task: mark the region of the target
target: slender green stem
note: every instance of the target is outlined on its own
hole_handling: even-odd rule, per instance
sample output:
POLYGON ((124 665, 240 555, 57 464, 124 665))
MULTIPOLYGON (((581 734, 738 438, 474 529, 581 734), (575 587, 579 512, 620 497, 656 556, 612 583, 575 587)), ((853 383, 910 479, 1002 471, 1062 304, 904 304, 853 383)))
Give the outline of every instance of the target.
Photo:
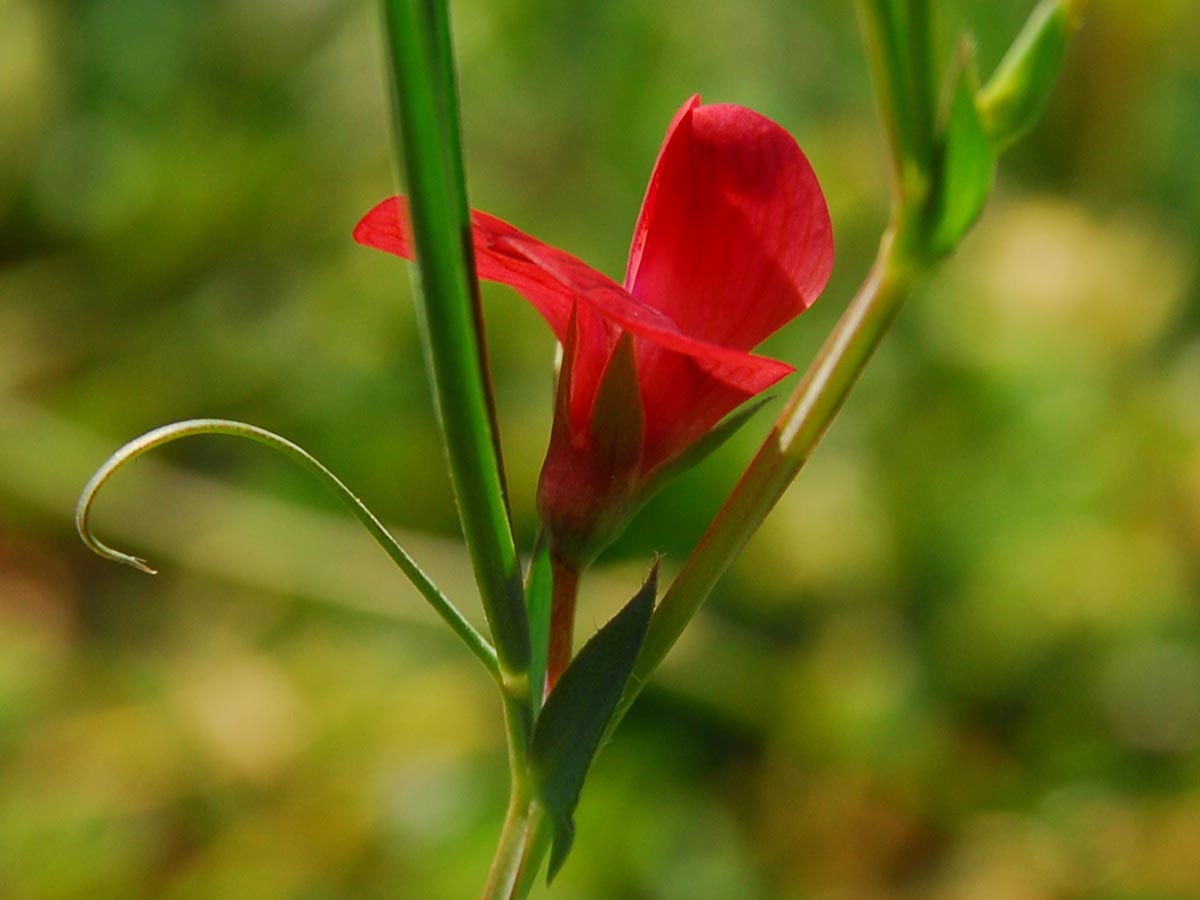
MULTIPOLYGON (((458 101, 457 74, 456 70, 448 0, 423 0, 426 6, 429 34, 435 54, 443 130, 444 148, 448 154, 448 163, 452 168, 453 186, 457 207, 455 211, 460 227, 469 227, 470 210, 467 196, 465 166, 462 151, 461 119, 458 101)), ((467 262, 471 267, 472 287, 477 288, 474 270, 474 255, 467 253, 467 262)))
POLYGON ((500 670, 495 650, 437 587, 369 509, 337 476, 304 449, 276 434, 249 424, 222 419, 198 419, 184 421, 160 427, 125 444, 102 465, 85 486, 76 509, 76 527, 84 543, 101 556, 129 565, 149 574, 156 574, 145 560, 113 549, 94 536, 90 526, 90 511, 100 489, 125 464, 155 448, 180 439, 201 435, 222 435, 249 439, 282 453, 314 476, 345 504, 353 515, 392 559, 432 607, 494 676, 499 680, 500 670))
POLYGON ((517 883, 520 879, 525 852, 535 814, 536 804, 532 801, 527 776, 515 782, 491 867, 481 900, 511 900, 519 895, 515 893, 517 883))
POLYGON ((531 658, 528 617, 507 500, 493 392, 489 377, 463 167, 450 28, 445 0, 384 0, 385 24, 395 105, 394 120, 403 157, 419 273, 415 292, 424 353, 463 530, 500 663, 500 682, 511 774, 509 810, 483 897, 506 898, 519 868, 530 805, 528 746, 533 717, 529 672, 531 658))
POLYGON ((531 813, 528 824, 523 853, 516 882, 508 900, 524 900, 528 895, 541 871, 543 862, 550 848, 553 832, 550 819, 544 814, 540 806, 535 803, 531 808, 531 813))
POLYGON ((892 152, 893 167, 898 176, 903 164, 906 149, 910 143, 911 126, 908 120, 907 105, 904 101, 906 77, 899 46, 888 36, 894 32, 892 8, 887 0, 857 0, 856 4, 867 57, 872 69, 873 81, 877 91, 877 104, 888 138, 887 143, 892 152))
MULTIPOLYGON (((656 609, 630 682, 606 731, 611 735, 653 670, 661 662, 722 575, 793 480, 831 424, 901 306, 913 282, 926 269, 925 257, 903 237, 903 227, 896 227, 886 233, 874 265, 788 403, 770 435, 656 609)), ((521 876, 509 900, 525 898, 550 844, 550 828, 534 818, 527 837, 521 876)))
MULTIPOLYGON (((532 666, 530 672, 531 690, 538 692, 530 698, 536 714, 557 678, 570 662, 575 603, 579 574, 574 566, 564 563, 551 553, 544 534, 539 534, 530 568, 527 596, 531 604, 531 631, 534 637, 532 666)), ((511 746, 514 729, 509 728, 512 785, 509 808, 494 857, 484 899, 522 900, 530 891, 550 846, 552 829, 529 787, 526 748, 511 746)), ((506 707, 506 716, 516 714, 506 707)))
POLYGON ((928 190, 933 146, 931 76, 928 0, 855 0, 877 96, 877 105, 885 126, 894 169, 896 190, 900 198, 908 202, 920 202, 928 190))
MULTIPOLYGON (((829 427, 896 314, 916 276, 926 268, 925 257, 908 238, 912 192, 903 186, 898 190, 895 223, 884 238, 872 269, 790 400, 764 445, 657 607, 626 691, 606 730, 611 734, 653 671, 669 651, 714 586, 795 477, 829 427)), ((876 77, 891 79, 892 94, 880 97, 893 145, 904 147, 897 155, 897 180, 924 172, 923 122, 911 103, 914 75, 906 49, 894 41, 896 7, 885 0, 861 0, 865 25, 874 25, 873 49, 890 53, 876 77)), ((535 821, 527 838, 522 873, 509 900, 526 897, 549 845, 550 829, 535 821)), ((554 616, 551 624, 549 678, 554 678, 556 634, 561 638, 565 606, 560 596, 577 591, 577 573, 563 573, 554 565, 554 616)), ((923 0, 911 0, 909 24, 922 28, 923 0)))
MULTIPOLYGON (((895 169, 892 224, 884 236, 872 268, 802 380, 758 454, 655 610, 639 657, 622 700, 606 729, 613 731, 655 667, 661 662, 719 579, 786 490, 830 426, 912 288, 939 256, 928 240, 924 220, 934 176, 935 131, 930 11, 928 0, 857 0, 895 169)), ((522 875, 510 900, 524 897, 546 851, 549 830, 535 821, 527 838, 522 875)))
POLYGON ((921 267, 912 263, 903 243, 890 230, 881 244, 879 254, 869 274, 817 356, 748 469, 655 610, 622 710, 627 707, 650 673, 665 656, 719 579, 787 488, 827 430, 894 317, 921 267))
POLYGON ((536 807, 533 793, 529 760, 529 743, 533 720, 533 701, 529 694, 531 688, 527 675, 522 685, 515 685, 510 681, 501 680, 501 695, 510 772, 510 794, 508 808, 482 896, 483 900, 509 900, 521 868, 529 826, 536 807))
POLYGON ((491 387, 488 375, 466 205, 453 84, 446 83, 452 57, 443 0, 385 0, 385 25, 391 66, 396 128, 403 151, 419 274, 416 295, 425 356, 464 534, 506 684, 526 698, 528 692, 529 638, 520 573, 504 488, 491 387))

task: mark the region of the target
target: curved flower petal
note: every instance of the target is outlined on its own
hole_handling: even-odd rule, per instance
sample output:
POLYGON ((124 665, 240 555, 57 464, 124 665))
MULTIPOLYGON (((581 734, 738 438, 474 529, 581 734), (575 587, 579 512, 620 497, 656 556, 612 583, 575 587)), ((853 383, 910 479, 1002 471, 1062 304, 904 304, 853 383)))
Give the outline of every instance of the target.
MULTIPOLYGON (((538 241, 498 218, 473 210, 471 216, 478 278, 508 285, 528 300, 548 323, 560 342, 565 341, 574 293, 572 282, 588 284, 609 280, 604 276, 571 255, 538 241), (526 247, 555 262, 556 271, 554 275, 544 266, 531 261, 524 251, 526 247)), ((358 243, 389 252, 411 261, 415 256, 407 199, 398 195, 379 203, 366 214, 354 229, 354 238, 358 243)), ((620 287, 610 282, 617 291, 620 287)))
POLYGON ((746 401, 770 387, 793 370, 781 363, 774 367, 756 364, 776 361, 744 355, 755 364, 745 365, 690 356, 639 342, 637 360, 645 420, 642 471, 648 472, 678 456, 706 434, 727 415, 746 401))
MULTIPOLYGON (((700 427, 699 435, 744 400, 765 389, 795 370, 785 363, 705 341, 684 333, 661 312, 635 299, 618 284, 570 254, 535 239, 502 220, 478 211, 471 211, 472 230, 478 277, 512 286, 536 308, 565 345, 573 302, 581 305, 571 400, 572 426, 582 430, 604 367, 622 329, 635 335, 639 370, 648 421, 662 422, 662 440, 685 424, 700 427), (681 403, 682 396, 695 397, 713 410, 703 413, 681 403), (711 403, 699 386, 703 383, 715 385, 711 403), (688 419, 690 423, 669 423, 673 419, 688 419)), ((353 233, 357 242, 410 259, 414 256, 406 199, 395 196, 375 206, 360 222, 353 233)), ((647 432, 647 446, 662 443, 647 432)))
POLYGON ((660 311, 689 337, 739 350, 749 350, 809 306, 823 289, 833 265, 832 231, 828 211, 814 171, 792 137, 777 124, 746 108, 729 105, 701 105, 696 95, 682 107, 671 124, 651 178, 635 230, 625 284, 635 299, 660 311))

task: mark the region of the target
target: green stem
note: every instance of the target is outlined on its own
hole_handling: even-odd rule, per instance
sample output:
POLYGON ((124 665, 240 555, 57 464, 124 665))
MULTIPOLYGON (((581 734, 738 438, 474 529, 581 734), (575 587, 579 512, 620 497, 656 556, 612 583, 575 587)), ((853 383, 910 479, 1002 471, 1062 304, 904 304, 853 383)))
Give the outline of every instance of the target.
POLYGON ((542 864, 551 846, 552 831, 550 819, 543 814, 540 806, 534 804, 531 810, 523 854, 518 872, 518 876, 508 900, 524 900, 531 890, 542 868, 542 864))
POLYGON ((392 77, 395 125, 403 156, 419 275, 415 292, 423 349, 463 531, 499 659, 501 693, 511 772, 510 806, 483 897, 506 898, 519 869, 530 805, 528 746, 533 717, 529 672, 531 657, 528 618, 506 493, 493 393, 489 377, 463 167, 450 28, 445 0, 385 0, 385 26, 392 77))
POLYGON ((855 0, 876 91, 878 109, 885 125, 899 199, 920 204, 928 190, 933 146, 933 100, 930 86, 931 70, 928 0, 855 0))
POLYGON ((682 632, 719 579, 790 484, 829 427, 896 314, 915 278, 924 268, 895 230, 888 230, 871 271, 802 380, 758 454, 658 605, 621 709, 625 709, 682 632))
POLYGON ((509 900, 518 875, 524 844, 529 806, 526 798, 513 793, 510 800, 488 878, 480 900, 509 900))
POLYGON ((145 434, 125 444, 102 465, 85 486, 76 509, 76 525, 82 541, 99 555, 131 566, 149 574, 156 574, 145 560, 113 549, 95 537, 90 528, 90 511, 99 490, 125 464, 155 448, 180 439, 200 435, 223 435, 249 439, 282 453, 313 475, 347 506, 352 514, 387 553, 432 607, 494 676, 500 679, 500 671, 495 650, 436 586, 359 498, 323 464, 301 447, 276 434, 249 424, 222 419, 197 419, 166 425, 145 434))
POLYGON ((447 83, 453 68, 444 3, 421 0, 386 0, 385 21, 391 67, 396 127, 403 153, 419 273, 416 296, 425 359, 429 371, 451 479, 483 606, 493 635, 505 682, 524 696, 528 693, 529 638, 520 572, 504 488, 492 391, 487 369, 477 283, 474 273, 453 83, 447 83))
POLYGON ((541 865, 541 859, 550 843, 550 829, 541 827, 545 820, 529 789, 527 775, 515 781, 500 836, 481 900, 520 900, 527 896, 541 865))

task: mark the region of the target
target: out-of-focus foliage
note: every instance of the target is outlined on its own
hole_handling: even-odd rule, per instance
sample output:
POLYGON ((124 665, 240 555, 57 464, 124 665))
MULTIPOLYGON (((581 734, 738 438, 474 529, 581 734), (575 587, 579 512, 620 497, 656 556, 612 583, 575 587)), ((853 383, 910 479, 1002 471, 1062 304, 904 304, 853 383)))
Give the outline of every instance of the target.
MULTIPOLYGON (((71 534, 70 508, 89 471, 126 438, 168 420, 208 414, 248 419, 305 444, 369 501, 456 596, 470 594, 418 356, 404 264, 350 243, 353 222, 394 185, 374 7, 334 0, 0 0, 0 896, 7 898, 455 898, 477 893, 498 828, 506 785, 498 702, 474 662, 443 634, 378 551, 287 465, 254 448, 203 441, 170 450, 114 481, 96 509, 101 534, 162 564, 156 580, 93 560, 71 534)), ((1097 898, 1159 900, 1200 896, 1200 290, 1195 269, 1200 197, 1200 7, 1188 0, 1093 5, 1042 123, 1003 160, 995 199, 975 232, 914 299, 827 440, 597 764, 577 815, 579 842, 554 888, 560 898, 1097 898)), ((455 11, 472 201, 619 276, 644 184, 669 117, 689 94, 748 105, 783 123, 804 145, 829 195, 840 253, 834 280, 820 303, 765 350, 803 366, 864 272, 887 212, 887 166, 849 1, 677 4, 457 1, 455 11)), ((488 289, 488 322, 515 516, 527 550, 534 526, 533 491, 550 420, 552 341, 536 315, 502 289, 488 289)), ((763 412, 734 441, 653 503, 609 556, 580 617, 590 627, 629 596, 653 551, 679 563, 767 427, 763 412)), ((964 21, 974 23, 985 77, 1028 12, 1024 3, 941 3, 945 54, 964 21)))

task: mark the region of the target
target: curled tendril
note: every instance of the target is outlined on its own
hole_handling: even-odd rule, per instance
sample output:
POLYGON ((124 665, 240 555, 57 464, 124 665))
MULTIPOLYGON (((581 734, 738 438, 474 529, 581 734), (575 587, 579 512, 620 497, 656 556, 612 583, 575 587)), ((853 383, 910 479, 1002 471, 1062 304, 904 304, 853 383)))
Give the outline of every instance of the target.
POLYGON ((496 678, 501 676, 496 652, 488 640, 480 634, 423 571, 370 510, 343 482, 318 460, 298 445, 267 430, 242 422, 218 419, 193 419, 162 426, 128 442, 113 454, 95 473, 84 487, 76 509, 76 528, 83 542, 100 556, 132 567, 147 574, 157 574, 146 560, 112 548, 94 535, 89 522, 91 509, 99 490, 125 464, 155 448, 182 438, 200 435, 225 435, 251 440, 282 453, 314 476, 342 501, 438 614, 496 678))

